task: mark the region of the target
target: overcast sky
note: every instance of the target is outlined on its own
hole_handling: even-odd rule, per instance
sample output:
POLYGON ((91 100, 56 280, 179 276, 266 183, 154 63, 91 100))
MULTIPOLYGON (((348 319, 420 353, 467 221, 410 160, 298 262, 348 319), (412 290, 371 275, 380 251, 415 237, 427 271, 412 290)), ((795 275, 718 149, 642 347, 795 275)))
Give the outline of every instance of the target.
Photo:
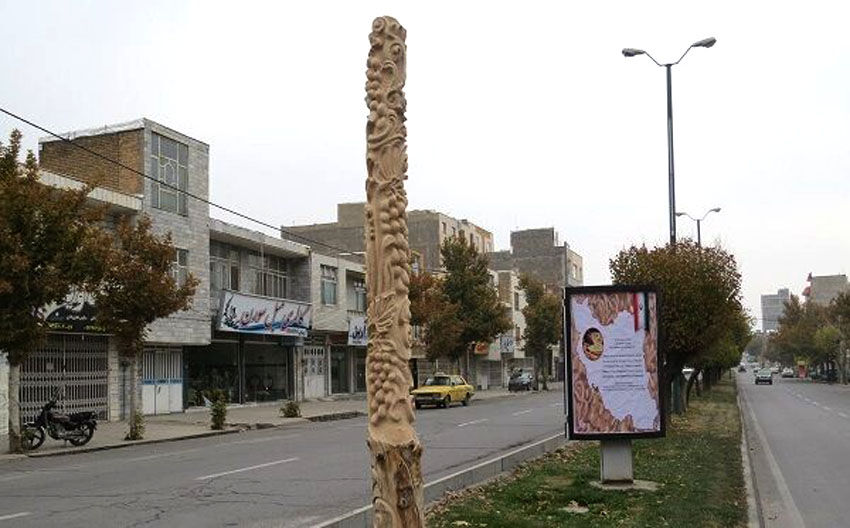
MULTIPOLYGON (((371 21, 376 15, 394 15, 408 30, 408 135, 410 208, 431 208, 491 229, 498 249, 508 249, 511 230, 552 226, 584 258, 585 284, 608 283, 608 259, 626 245, 666 243, 668 235, 665 71, 645 57, 623 58, 622 47, 645 48, 660 62, 673 62, 693 42, 712 35, 718 39, 713 49, 693 49, 673 73, 677 209, 699 216, 712 207, 723 208, 703 223, 703 243, 720 243, 736 255, 743 274, 745 300, 753 315, 760 318, 759 295, 786 286, 799 295, 807 274, 847 273, 850 261, 850 47, 844 3, 792 2, 626 2, 541 3, 533 2, 221 2, 25 2, 1 0, 0 105, 53 129, 67 131, 147 117, 209 143, 211 199, 276 225, 334 221, 336 203, 365 200, 365 65, 371 21)), ((41 133, 0 116, 0 135, 20 126, 30 147, 41 133)), ((696 236, 694 223, 680 218, 679 236, 696 236)))

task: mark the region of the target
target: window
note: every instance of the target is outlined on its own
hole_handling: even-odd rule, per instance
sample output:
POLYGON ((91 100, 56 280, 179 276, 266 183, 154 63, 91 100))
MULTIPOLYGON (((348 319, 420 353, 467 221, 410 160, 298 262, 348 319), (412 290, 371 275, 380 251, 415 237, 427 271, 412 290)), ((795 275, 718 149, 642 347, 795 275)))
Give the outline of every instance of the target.
POLYGON ((262 255, 252 251, 249 255, 249 265, 254 278, 254 282, 252 292, 259 295, 280 298, 286 298, 288 294, 288 267, 285 259, 272 255, 262 255))
POLYGON ((182 249, 176 249, 174 259, 172 262, 172 273, 176 282, 180 286, 184 285, 188 277, 188 250, 182 249))
POLYGON ((217 291, 222 289, 239 290, 240 277, 239 256, 238 250, 226 244, 215 241, 210 241, 210 283, 211 291, 217 291))
POLYGON ((323 305, 337 305, 337 268, 329 266, 321 265, 321 301, 323 305))
POLYGON ((522 335, 521 330, 519 326, 515 326, 515 345, 519 345, 521 341, 522 335))
POLYGON ((452 237, 455 237, 457 234, 457 229, 454 227, 452 227, 452 237))
POLYGON ((519 294, 518 292, 514 292, 514 308, 515 310, 519 310, 519 294))
POLYGON ((446 222, 442 222, 442 234, 445 235, 446 235, 447 231, 447 227, 446 222))
POLYGON ((353 310, 360 312, 366 312, 366 290, 365 281, 361 280, 353 280, 354 297, 353 310))
POLYGON ((572 274, 572 278, 577 279, 578 279, 579 275, 579 269, 577 265, 572 263, 571 268, 572 274))
POLYGON ((179 191, 188 191, 188 146, 152 132, 151 137, 151 177, 157 180, 151 184, 152 189, 151 198, 153 207, 163 210, 187 216, 187 194, 179 191))

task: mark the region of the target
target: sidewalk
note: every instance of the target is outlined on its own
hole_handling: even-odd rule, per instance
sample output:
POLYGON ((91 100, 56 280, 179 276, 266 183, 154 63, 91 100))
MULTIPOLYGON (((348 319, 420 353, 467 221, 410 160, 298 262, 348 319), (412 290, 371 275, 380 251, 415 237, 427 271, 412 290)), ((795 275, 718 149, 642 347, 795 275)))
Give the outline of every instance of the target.
MULTIPOLYGON (((284 402, 273 402, 243 405, 235 404, 228 407, 225 430, 219 431, 210 430, 210 411, 205 408, 189 408, 185 412, 165 415, 147 416, 145 420, 145 439, 138 441, 125 441, 124 437, 128 429, 127 422, 99 422, 94 437, 86 446, 78 447, 48 438, 40 448, 27 454, 31 457, 55 456, 126 447, 134 445, 164 442, 234 433, 250 429, 282 427, 316 421, 325 421, 365 416, 366 412, 365 394, 340 395, 300 402, 301 418, 284 418, 280 412, 280 408, 284 402)), ((532 392, 512 393, 503 388, 475 392, 473 402, 506 397, 521 397, 532 392)), ((550 391, 561 391, 563 383, 549 383, 550 391)))

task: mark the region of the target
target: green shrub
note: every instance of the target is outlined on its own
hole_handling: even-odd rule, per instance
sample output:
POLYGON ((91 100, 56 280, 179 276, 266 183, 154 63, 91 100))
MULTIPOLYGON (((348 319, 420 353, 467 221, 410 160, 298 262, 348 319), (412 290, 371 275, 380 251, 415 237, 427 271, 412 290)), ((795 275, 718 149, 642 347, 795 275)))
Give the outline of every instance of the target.
POLYGON ((284 417, 291 418, 300 417, 301 413, 299 404, 293 401, 290 401, 280 408, 280 412, 282 413, 284 417))
POLYGON ((212 395, 211 418, 211 428, 215 430, 220 430, 224 429, 227 410, 227 399, 224 391, 218 390, 214 390, 212 395))

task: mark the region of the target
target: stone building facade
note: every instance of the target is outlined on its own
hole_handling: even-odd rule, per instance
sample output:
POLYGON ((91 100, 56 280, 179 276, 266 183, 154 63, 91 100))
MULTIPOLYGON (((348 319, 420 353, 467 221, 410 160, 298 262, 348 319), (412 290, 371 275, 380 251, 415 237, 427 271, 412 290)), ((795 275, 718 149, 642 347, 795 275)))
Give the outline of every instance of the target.
MULTIPOLYGON (((141 363, 143 411, 150 414, 181 411, 183 407, 183 347, 209 344, 211 336, 209 317, 209 208, 207 204, 209 172, 209 145, 146 118, 99 128, 74 131, 63 135, 79 145, 120 163, 123 167, 52 137, 40 138, 38 151, 42 182, 61 187, 78 188, 86 182, 97 187, 91 195, 92 200, 107 207, 109 220, 115 222, 121 217, 136 218, 143 214, 151 218, 153 232, 160 234, 171 233, 175 247, 174 272, 178 281, 191 274, 200 280, 191 308, 155 322, 151 325, 141 363), (203 200, 188 199, 187 192, 203 200)), ((64 323, 61 318, 55 321, 47 343, 22 365, 22 407, 25 415, 34 412, 56 385, 64 387, 64 403, 76 410, 94 410, 104 419, 115 420, 127 415, 130 364, 119 353, 114 339, 98 332, 95 324, 82 328, 64 323)), ((76 298, 55 309, 55 313, 66 313, 85 306, 85 301, 76 298)))
POLYGON ((815 276, 810 274, 808 278, 809 285, 805 289, 803 294, 807 302, 811 302, 823 306, 828 306, 831 301, 840 294, 844 292, 850 291, 847 276, 843 274, 815 276))
MULTIPOLYGON (((440 247, 445 239, 452 237, 461 237, 483 254, 493 251, 493 237, 491 232, 465 219, 457 219, 446 214, 431 210, 409 210, 408 217, 409 243, 412 252, 421 259, 417 264, 424 270, 440 270, 442 266, 440 254, 440 247)), ((321 242, 333 248, 354 254, 362 253, 365 249, 364 234, 365 215, 364 202, 342 203, 337 205, 337 221, 329 223, 282 227, 284 237, 291 237, 296 241, 300 235, 304 242, 310 244, 312 240, 321 242)), ((319 250, 323 249, 317 244, 313 244, 319 250)))
POLYGON ((516 270, 520 273, 526 273, 542 281, 552 290, 558 292, 566 286, 583 286, 583 261, 581 255, 576 252, 565 242, 561 244, 558 239, 558 235, 554 228, 538 228, 511 232, 511 249, 488 253, 490 268, 496 270, 516 270))

